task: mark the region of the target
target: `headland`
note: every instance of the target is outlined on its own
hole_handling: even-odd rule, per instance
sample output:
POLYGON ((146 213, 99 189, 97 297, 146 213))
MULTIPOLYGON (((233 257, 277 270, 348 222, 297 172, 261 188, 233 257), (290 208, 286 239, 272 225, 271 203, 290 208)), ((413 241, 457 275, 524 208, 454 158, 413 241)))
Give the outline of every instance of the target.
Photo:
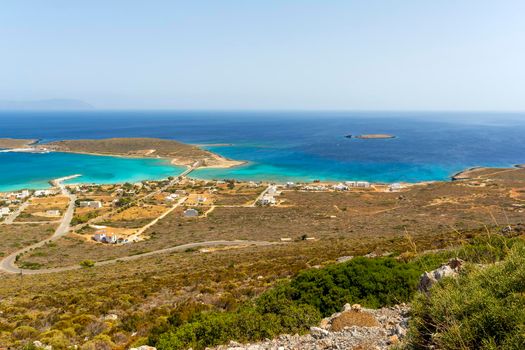
POLYGON ((227 168, 241 165, 246 162, 231 160, 223 157, 219 155, 195 146, 186 144, 173 140, 153 138, 110 138, 93 140, 88 139, 82 140, 67 140, 52 142, 44 145, 38 146, 52 151, 98 155, 131 157, 148 158, 159 158, 170 159, 173 165, 186 166, 210 167, 217 168, 227 168))
POLYGON ((4 138, 0 138, 0 149, 10 149, 25 148, 29 148, 33 145, 39 140, 35 139, 24 139, 4 138))

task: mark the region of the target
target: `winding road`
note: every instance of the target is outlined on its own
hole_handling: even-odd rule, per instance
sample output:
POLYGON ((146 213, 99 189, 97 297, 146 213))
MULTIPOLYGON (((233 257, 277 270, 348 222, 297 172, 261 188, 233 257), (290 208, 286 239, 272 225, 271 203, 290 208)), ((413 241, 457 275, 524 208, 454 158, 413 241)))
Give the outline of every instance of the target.
MULTIPOLYGON (((69 202, 68 207, 58 227, 52 236, 44 240, 19 250, 11 254, 0 261, 0 271, 11 274, 19 274, 34 275, 68 271, 82 268, 79 264, 70 266, 35 270, 19 268, 16 264, 17 256, 26 253, 31 250, 42 246, 48 243, 55 241, 68 233, 70 229, 70 223, 74 214, 76 196, 68 191, 63 182, 71 177, 58 179, 53 181, 54 185, 60 188, 62 194, 69 197, 69 202)), ((264 246, 281 244, 276 242, 235 240, 231 241, 225 240, 217 241, 195 242, 134 255, 108 260, 95 262, 94 266, 102 266, 124 261, 128 261, 155 255, 184 251, 188 249, 202 247, 227 246, 243 246, 247 245, 264 246)), ((160 219, 168 214, 184 202, 185 197, 176 204, 156 220, 152 221, 155 223, 160 219)))
POLYGON ((69 232, 70 224, 74 214, 76 195, 70 193, 62 182, 77 176, 70 176, 54 180, 52 183, 58 187, 63 195, 69 197, 69 204, 61 220, 59 225, 52 236, 47 239, 26 247, 15 252, 4 258, 0 263, 0 270, 9 273, 26 273, 30 270, 21 269, 15 265, 17 255, 23 254, 32 249, 40 247, 50 242, 55 241, 69 232))

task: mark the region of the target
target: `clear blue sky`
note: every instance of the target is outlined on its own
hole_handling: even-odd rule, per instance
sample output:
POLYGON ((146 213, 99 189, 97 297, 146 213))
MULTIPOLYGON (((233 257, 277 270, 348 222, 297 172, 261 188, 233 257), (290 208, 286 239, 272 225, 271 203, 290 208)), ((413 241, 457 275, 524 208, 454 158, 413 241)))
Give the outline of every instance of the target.
POLYGON ((2 2, 0 13, 0 100, 17 100, 60 98, 80 99, 102 108, 247 109, 338 109, 465 110, 525 110, 525 0, 441 0, 437 1, 353 0, 206 0, 167 1, 153 0, 13 0, 2 2))

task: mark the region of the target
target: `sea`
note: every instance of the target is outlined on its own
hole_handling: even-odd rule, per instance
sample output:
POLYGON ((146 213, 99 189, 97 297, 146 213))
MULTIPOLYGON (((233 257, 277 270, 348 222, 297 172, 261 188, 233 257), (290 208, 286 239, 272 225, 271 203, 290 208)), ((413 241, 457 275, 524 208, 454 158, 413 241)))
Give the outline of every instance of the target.
MULTIPOLYGON (((191 177, 205 179, 231 179, 278 182, 323 180, 328 181, 361 180, 387 183, 447 180, 456 173, 467 168, 479 166, 506 167, 525 163, 525 113, 473 112, 400 112, 314 111, 94 111, 63 111, 57 112, 11 111, 0 112, 0 137, 40 139, 40 143, 68 139, 96 139, 114 137, 153 137, 173 139, 203 147, 228 158, 246 161, 246 165, 228 169, 202 169, 192 172, 191 177), (357 139, 344 136, 380 133, 396 135, 391 139, 357 139)), ((0 153, 0 191, 10 191, 23 188, 45 188, 50 179, 76 174, 82 175, 76 182, 99 183, 133 182, 148 179, 159 179, 180 174, 184 169, 169 164, 166 160, 124 158, 60 153, 34 154, 12 153, 0 153)))

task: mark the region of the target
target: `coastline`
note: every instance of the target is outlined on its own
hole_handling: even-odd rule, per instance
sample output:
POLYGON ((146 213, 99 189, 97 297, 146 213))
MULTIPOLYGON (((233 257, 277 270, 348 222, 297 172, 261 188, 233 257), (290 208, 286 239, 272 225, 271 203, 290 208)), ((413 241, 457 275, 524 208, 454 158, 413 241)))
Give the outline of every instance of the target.
POLYGON ((467 168, 467 169, 460 171, 456 173, 451 176, 451 181, 455 181, 468 180, 473 178, 472 175, 474 173, 486 171, 492 169, 504 170, 507 169, 509 170, 514 169, 525 169, 525 164, 514 164, 514 165, 506 167, 477 166, 467 168))
MULTIPOLYGON (((129 159, 150 159, 165 160, 167 164, 180 167, 184 167, 191 172, 195 170, 210 169, 231 169, 241 167, 251 163, 248 161, 240 161, 227 158, 213 152, 206 150, 198 149, 199 153, 182 154, 180 158, 153 154, 158 150, 151 148, 130 151, 126 154, 100 152, 84 151, 77 149, 70 150, 65 147, 57 147, 56 144, 37 144, 39 139, 31 139, 33 146, 23 149, 34 149, 36 152, 41 151, 47 151, 60 153, 81 154, 94 156, 124 158, 129 159)), ((489 169, 506 169, 511 167, 473 166, 450 175, 447 179, 429 180, 424 180, 412 182, 398 181, 368 181, 373 185, 389 185, 395 183, 400 183, 406 186, 419 185, 426 184, 430 182, 441 182, 465 180, 472 178, 472 174, 489 169)), ((285 183, 289 181, 300 183, 312 183, 316 182, 329 183, 337 183, 342 182, 345 180, 329 179, 314 180, 310 179, 294 179, 292 175, 289 178, 277 179, 278 176, 274 177, 248 179, 236 178, 234 174, 230 176, 217 176, 216 179, 231 178, 241 182, 255 181, 279 183, 285 183)), ((213 180, 213 178, 207 177, 192 176, 188 174, 190 178, 204 180, 213 180)), ((193 147, 189 150, 196 150, 196 147, 174 142, 185 147, 193 147)), ((516 164, 512 166, 518 168, 525 168, 525 164, 516 164)), ((127 141, 132 143, 135 139, 128 137, 127 141)), ((78 183, 95 183, 97 182, 86 181, 78 183)), ((349 175, 348 181, 353 180, 349 175)), ((5 139, 18 141, 17 139, 5 139)), ((158 139, 150 139, 149 140, 155 141, 158 139)), ((30 140, 19 140, 25 142, 30 140)), ((165 140, 171 143, 172 140, 165 140)), ((158 181, 158 178, 151 181, 158 181)), ((140 141, 145 139, 136 139, 140 141)), ((28 187, 32 189, 37 187, 28 187)))

